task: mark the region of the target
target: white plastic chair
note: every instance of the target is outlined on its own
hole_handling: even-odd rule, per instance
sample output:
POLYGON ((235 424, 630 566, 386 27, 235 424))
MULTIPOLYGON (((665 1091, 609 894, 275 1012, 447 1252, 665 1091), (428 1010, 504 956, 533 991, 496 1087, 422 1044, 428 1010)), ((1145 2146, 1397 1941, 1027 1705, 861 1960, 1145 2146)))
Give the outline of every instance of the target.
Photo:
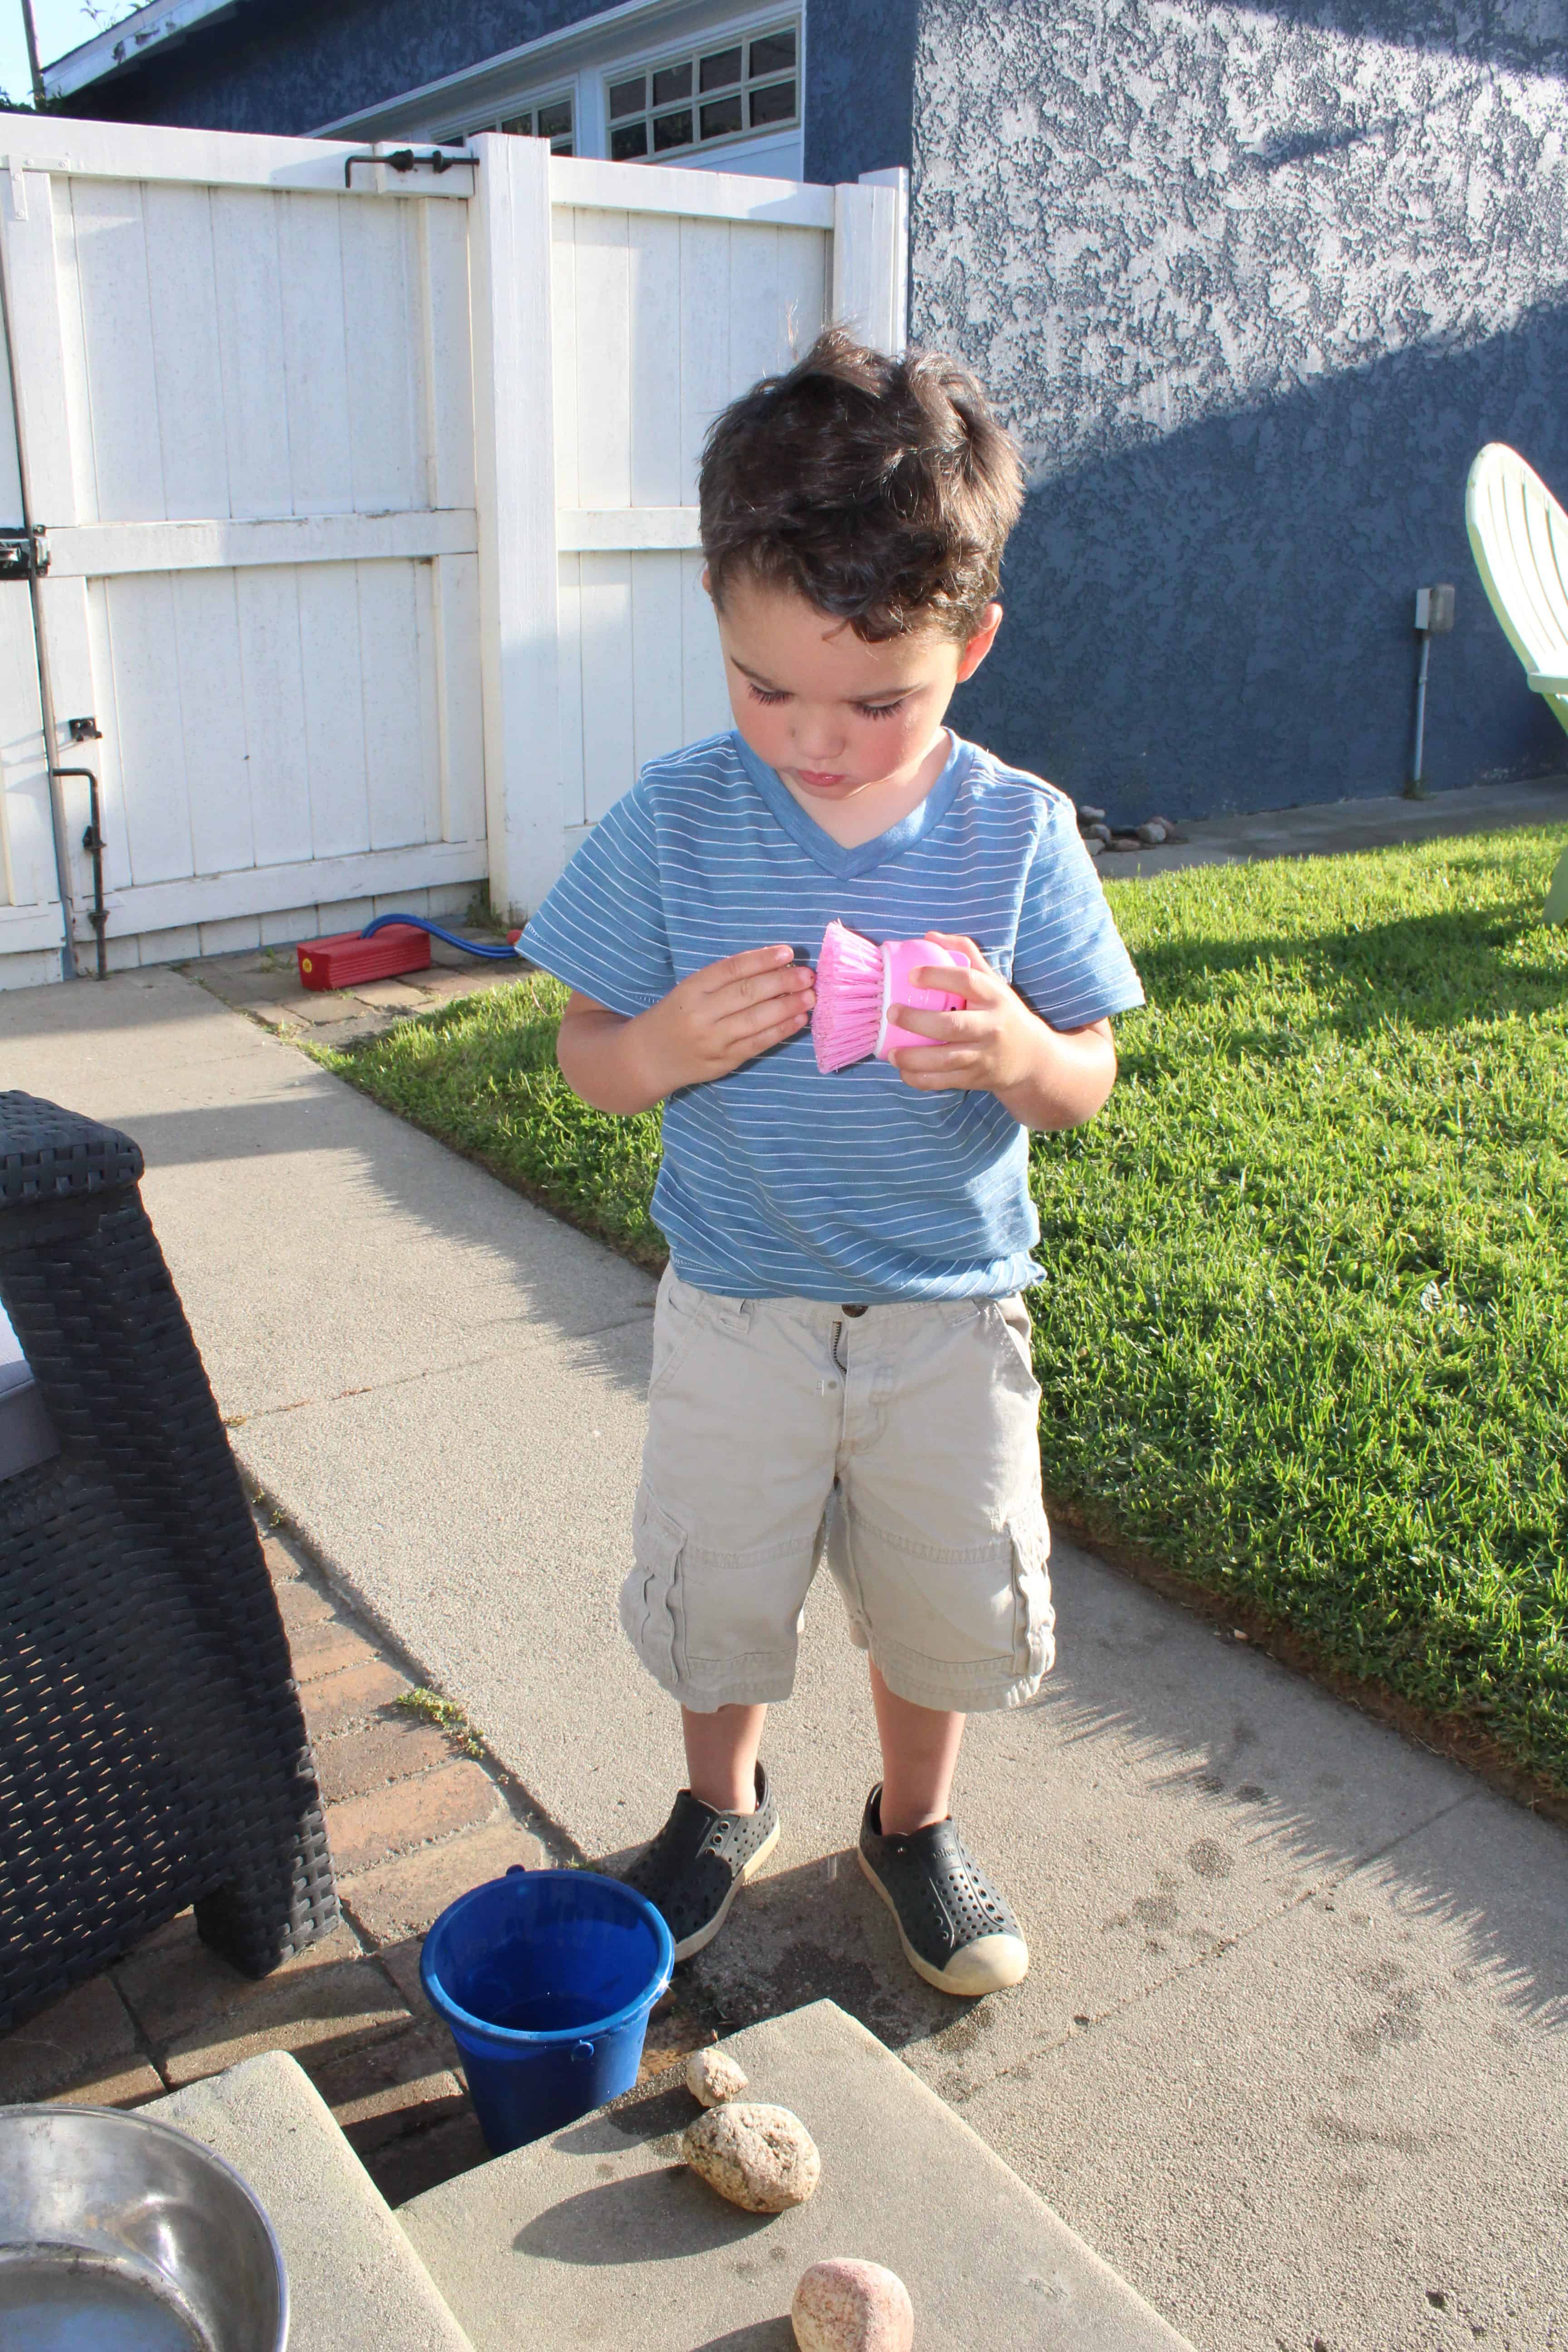
MULTIPOLYGON (((1506 444, 1484 446, 1470 468, 1466 497, 1466 525, 1479 575, 1499 623, 1523 664, 1531 689, 1542 695, 1564 730, 1568 731, 1568 515, 1528 464, 1506 444)), ((1568 851, 1552 875, 1545 911, 1548 921, 1568 920, 1568 851)))

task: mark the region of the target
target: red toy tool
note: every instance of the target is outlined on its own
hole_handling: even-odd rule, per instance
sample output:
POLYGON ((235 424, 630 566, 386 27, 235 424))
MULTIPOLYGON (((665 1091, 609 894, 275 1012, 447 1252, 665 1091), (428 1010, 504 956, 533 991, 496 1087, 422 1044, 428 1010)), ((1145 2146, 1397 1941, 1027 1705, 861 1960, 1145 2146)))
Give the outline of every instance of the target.
POLYGON ((358 933, 345 933, 300 944, 297 949, 300 979, 307 990, 331 990, 427 968, 432 961, 429 936, 411 926, 396 924, 369 940, 358 933))
POLYGON ((465 940, 420 917, 394 915, 377 918, 361 932, 334 935, 296 946, 300 984, 310 990, 333 990, 427 968, 431 962, 430 939, 433 935, 482 961, 523 960, 519 929, 509 932, 507 946, 465 940))

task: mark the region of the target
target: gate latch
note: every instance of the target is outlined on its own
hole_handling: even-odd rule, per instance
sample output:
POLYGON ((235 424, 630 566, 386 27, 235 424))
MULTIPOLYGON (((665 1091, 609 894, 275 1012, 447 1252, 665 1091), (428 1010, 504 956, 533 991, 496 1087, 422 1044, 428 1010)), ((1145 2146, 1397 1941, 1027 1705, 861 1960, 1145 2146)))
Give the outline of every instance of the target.
POLYGON ((0 530, 0 579, 26 579, 41 575, 48 570, 50 559, 45 527, 37 526, 30 531, 15 529, 0 530))

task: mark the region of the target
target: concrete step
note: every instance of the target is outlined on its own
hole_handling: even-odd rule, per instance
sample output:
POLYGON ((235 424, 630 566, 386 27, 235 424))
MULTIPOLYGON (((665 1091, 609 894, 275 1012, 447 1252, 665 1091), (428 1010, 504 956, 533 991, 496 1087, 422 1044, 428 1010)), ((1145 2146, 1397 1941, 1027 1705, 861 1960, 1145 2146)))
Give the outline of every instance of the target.
POLYGON ((148 2104, 142 2111, 189 2135, 231 2164, 255 2190, 272 2222, 282 2251, 290 2294, 289 2352, 469 2352, 474 2350, 322 2101, 293 2057, 274 2051, 148 2104))
POLYGON ((771 2218, 732 2209, 679 2162, 678 2136, 700 2111, 679 2075, 412 2200, 396 2216, 478 2352, 521 2352, 573 2345, 631 2352, 787 2352, 794 2340, 787 2315, 796 2279, 812 2262, 834 2255, 868 2258, 894 2269, 910 2288, 922 2352, 1191 2352, 1189 2347, 891 2053, 834 2003, 823 2000, 739 2032, 723 2044, 749 2075, 749 2095, 794 2108, 813 2134, 823 2158, 822 2182, 809 2204, 771 2218))

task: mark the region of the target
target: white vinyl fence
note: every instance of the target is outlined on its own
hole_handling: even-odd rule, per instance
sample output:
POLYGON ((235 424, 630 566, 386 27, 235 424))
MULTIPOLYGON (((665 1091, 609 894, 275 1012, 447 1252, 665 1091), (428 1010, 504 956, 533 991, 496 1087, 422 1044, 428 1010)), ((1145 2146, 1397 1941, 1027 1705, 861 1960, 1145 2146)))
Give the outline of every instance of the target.
POLYGON ((888 348, 902 341, 902 176, 841 189, 550 157, 542 143, 491 135, 440 173, 337 144, 13 117, 0 169, 0 246, 16 415, 0 394, 0 530, 19 550, 25 509, 47 555, 36 584, 53 742, 47 763, 28 583, 0 566, 0 986, 58 976, 64 928, 57 876, 63 855, 77 965, 94 961, 88 780, 55 770, 92 768, 100 790, 108 963, 113 967, 304 937, 388 909, 453 910, 486 886, 496 907, 524 914, 647 757, 726 722, 722 680, 696 553, 695 461, 713 412, 838 315, 888 348))

